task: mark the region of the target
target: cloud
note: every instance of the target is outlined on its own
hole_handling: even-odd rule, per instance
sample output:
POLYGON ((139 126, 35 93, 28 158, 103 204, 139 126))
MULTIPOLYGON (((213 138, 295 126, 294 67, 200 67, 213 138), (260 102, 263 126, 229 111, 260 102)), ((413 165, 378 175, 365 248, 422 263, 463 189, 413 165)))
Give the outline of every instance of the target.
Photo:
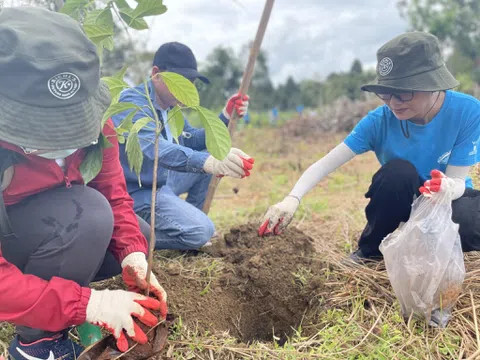
MULTIPOLYGON (((406 22, 399 16, 395 0, 276 0, 262 45, 267 54, 271 77, 275 84, 285 81, 288 76, 292 76, 297 80, 308 78, 323 78, 332 72, 348 70, 355 58, 360 59, 364 66, 375 66, 377 49, 388 40, 405 31, 407 27, 406 22)), ((214 47, 218 46, 231 47, 237 56, 243 46, 254 39, 265 2, 260 0, 162 0, 169 9, 165 14, 150 19, 151 28, 149 31, 131 31, 136 42, 146 45, 149 50, 154 51, 164 42, 177 41, 187 44, 194 52, 201 67, 214 47)), ((6 6, 10 2, 14 3, 20 0, 6 0, 6 6)), ((131 5, 136 6, 135 0, 127 0, 131 5)), ((241 57, 246 58, 248 53, 241 57)))
POLYGON ((335 71, 348 70, 355 58, 360 59, 364 65, 376 65, 376 51, 380 46, 390 39, 406 30, 406 24, 398 15, 396 7, 392 5, 385 6, 385 1, 370 0, 356 3, 341 1, 321 2, 321 5, 300 6, 297 11, 289 13, 286 9, 270 29, 271 33, 269 41, 264 45, 270 57, 269 62, 273 78, 278 82, 291 74, 295 79, 310 78, 315 74, 321 78, 335 71))
MULTIPOLYGON (((308 78, 323 78, 332 72, 348 70, 356 57, 366 66, 374 66, 376 62, 376 51, 385 42, 406 30, 407 24, 399 15, 394 0, 322 0, 298 0, 294 1, 276 0, 261 48, 267 52, 272 79, 276 83, 283 82, 288 76, 292 76, 297 80, 308 78)), ((237 54, 243 45, 254 39, 260 17, 263 10, 264 1, 252 0, 165 0, 164 4, 170 9, 165 14, 158 17, 153 25, 148 42, 149 49, 154 50, 165 41, 180 41, 191 47, 201 65, 214 47, 219 45, 231 47, 237 54)))

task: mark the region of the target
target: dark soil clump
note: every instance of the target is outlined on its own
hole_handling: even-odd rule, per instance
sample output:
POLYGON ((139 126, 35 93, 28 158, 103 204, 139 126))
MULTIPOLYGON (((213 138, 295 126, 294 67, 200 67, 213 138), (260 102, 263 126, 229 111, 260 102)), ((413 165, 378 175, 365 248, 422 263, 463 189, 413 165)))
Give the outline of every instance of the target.
POLYGON ((275 337, 279 343, 283 343, 301 324, 305 314, 319 300, 316 296, 323 287, 323 272, 325 265, 317 259, 313 239, 295 228, 288 229, 279 236, 262 238, 257 235, 257 226, 243 225, 232 229, 224 236, 224 245, 211 251, 211 255, 223 259, 224 270, 207 283, 183 274, 181 270, 173 266, 166 269, 156 269, 160 272, 166 271, 168 275, 162 280, 169 297, 170 310, 187 322, 195 321, 201 330, 211 333, 227 331, 242 342, 247 343, 257 340, 262 341, 273 341, 275 337))

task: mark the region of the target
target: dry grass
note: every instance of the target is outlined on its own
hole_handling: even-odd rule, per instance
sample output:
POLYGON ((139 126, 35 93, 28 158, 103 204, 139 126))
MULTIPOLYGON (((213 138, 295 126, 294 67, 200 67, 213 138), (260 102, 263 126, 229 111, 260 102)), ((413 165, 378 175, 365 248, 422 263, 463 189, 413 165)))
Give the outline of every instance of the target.
MULTIPOLYGON (((347 267, 340 262, 356 245, 357 238, 365 223, 364 208, 367 202, 363 196, 378 165, 373 153, 356 158, 323 181, 305 198, 291 226, 296 226, 313 237, 321 258, 330 264, 322 275, 327 286, 316 295, 317 299, 301 325, 296 328, 293 336, 281 347, 274 339, 269 343, 241 344, 227 333, 203 333, 193 324, 179 319, 174 327, 167 346, 169 357, 176 359, 427 359, 480 359, 480 335, 478 325, 480 308, 480 255, 473 253, 466 255, 467 274, 463 292, 454 310, 452 319, 446 329, 434 329, 427 327, 420 321, 404 322, 385 270, 380 267, 347 267)), ((304 170, 342 140, 343 134, 303 140, 284 138, 273 130, 248 129, 238 134, 233 143, 256 158, 255 169, 250 178, 241 181, 224 178, 219 185, 210 215, 222 233, 233 226, 252 221, 260 221, 267 208, 284 197, 304 170)), ((174 266, 186 276, 205 281, 205 270, 215 260, 217 271, 222 269, 221 260, 202 255, 195 258, 175 255, 162 256, 156 255, 160 266, 174 266)), ((0 327, 0 340, 8 342, 12 330, 0 327)), ((476 184, 480 177, 476 168, 476 184)), ((210 276, 208 281, 215 281, 215 276, 210 276)))
MULTIPOLYGON (((384 268, 361 267, 353 268, 342 265, 341 261, 356 244, 357 238, 365 223, 364 208, 367 202, 364 196, 373 174, 379 167, 373 154, 366 154, 356 158, 323 181, 306 197, 291 226, 296 226, 314 238, 321 257, 332 265, 324 275, 328 278, 327 291, 316 295, 324 301, 322 306, 308 314, 308 320, 284 346, 260 343, 251 345, 247 348, 232 345, 233 339, 228 337, 202 336, 194 331, 171 342, 170 354, 176 354, 176 358, 231 359, 237 358, 266 359, 306 359, 313 358, 336 359, 471 359, 480 358, 480 335, 478 329, 478 316, 480 301, 480 256, 474 253, 466 255, 466 266, 468 271, 463 292, 454 310, 452 319, 446 329, 434 329, 427 327, 420 321, 411 320, 406 324, 403 319, 386 272, 384 268), (315 334, 305 338, 304 333, 315 334)), ((222 180, 210 214, 220 229, 225 231, 232 226, 261 218, 268 206, 282 199, 305 169, 336 145, 343 138, 342 134, 316 139, 295 140, 282 138, 272 131, 253 130, 243 133, 235 139, 235 144, 256 157, 256 167, 250 178, 242 182, 229 179, 222 180)), ((474 173, 478 185, 478 167, 474 173)))

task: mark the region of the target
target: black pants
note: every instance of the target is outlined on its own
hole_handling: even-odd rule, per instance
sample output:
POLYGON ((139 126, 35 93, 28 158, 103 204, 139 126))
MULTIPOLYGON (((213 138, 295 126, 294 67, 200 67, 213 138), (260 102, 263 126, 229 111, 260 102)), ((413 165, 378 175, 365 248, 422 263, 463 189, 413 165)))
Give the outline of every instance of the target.
MULTIPOLYGON (((406 222, 409 218, 414 195, 420 196, 419 188, 424 184, 415 168, 410 162, 403 160, 392 160, 384 165, 374 175, 368 191, 365 195, 370 201, 366 208, 366 217, 368 222, 359 239, 359 249, 367 256, 381 256, 379 246, 384 237, 391 233, 399 226, 400 222, 406 222)), ((459 230, 462 246, 464 252, 480 250, 480 191, 467 188, 463 196, 452 202, 452 220, 459 225, 459 230)))
MULTIPOLYGON (((83 286, 87 286, 92 282, 106 279, 121 273, 121 266, 108 249, 113 231, 114 222, 112 210, 107 200, 101 193, 90 187, 75 185, 69 189, 64 187, 51 190, 32 196, 17 204, 8 207, 7 211, 16 239, 2 241, 1 246, 4 258, 16 266, 25 274, 35 275, 45 280, 49 280, 54 276, 72 280, 83 286)), ((23 341, 30 342, 53 335, 53 333, 18 325, 16 331, 23 341)), ((150 228, 146 222, 138 218, 143 234, 149 236, 150 228)))

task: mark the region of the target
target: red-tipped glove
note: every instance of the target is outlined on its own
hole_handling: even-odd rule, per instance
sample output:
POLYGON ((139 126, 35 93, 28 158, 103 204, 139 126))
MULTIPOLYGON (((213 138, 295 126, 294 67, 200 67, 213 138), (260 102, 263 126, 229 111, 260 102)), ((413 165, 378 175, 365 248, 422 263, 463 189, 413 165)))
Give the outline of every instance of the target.
POLYGON ((101 290, 99 291, 92 289, 91 294, 86 311, 86 321, 92 324, 100 326, 110 331, 117 340, 117 346, 120 351, 124 352, 128 350, 128 342, 126 335, 135 341, 141 344, 146 344, 148 340, 147 336, 133 320, 133 316, 137 318, 146 325, 152 327, 158 323, 158 319, 150 312, 146 309, 158 310, 161 308, 161 304, 158 300, 135 293, 122 290, 101 290))
POLYGON ((234 109, 241 119, 248 111, 249 99, 249 95, 244 95, 237 93, 228 99, 226 104, 223 110, 223 115, 229 120, 231 119, 232 113, 234 109))
POLYGON ((426 181, 422 187, 421 186, 419 190, 424 196, 429 197, 436 193, 446 192, 449 191, 453 191, 455 187, 455 181, 444 174, 438 170, 431 170, 431 179, 426 181))
POLYGON ((270 207, 264 217, 262 221, 262 225, 258 228, 258 233, 261 237, 268 235, 278 235, 288 226, 292 219, 301 201, 296 197, 288 195, 290 196, 285 197, 284 200, 270 207))
MULTIPOLYGON (((141 293, 147 290, 146 274, 148 266, 145 254, 141 252, 134 252, 125 257, 121 264, 122 268, 122 275, 124 283, 127 285, 129 290, 134 292, 141 293)), ((153 272, 151 272, 150 279, 150 285, 149 292, 155 296, 160 302, 160 313, 163 319, 165 319, 168 311, 167 300, 167 295, 165 291, 159 283, 153 272)))
POLYGON ((204 164, 204 171, 210 174, 216 175, 217 177, 228 176, 240 179, 251 175, 249 171, 253 169, 254 159, 252 158, 241 150, 236 148, 231 148, 229 153, 224 160, 221 161, 217 159, 210 155, 206 160, 204 164))

